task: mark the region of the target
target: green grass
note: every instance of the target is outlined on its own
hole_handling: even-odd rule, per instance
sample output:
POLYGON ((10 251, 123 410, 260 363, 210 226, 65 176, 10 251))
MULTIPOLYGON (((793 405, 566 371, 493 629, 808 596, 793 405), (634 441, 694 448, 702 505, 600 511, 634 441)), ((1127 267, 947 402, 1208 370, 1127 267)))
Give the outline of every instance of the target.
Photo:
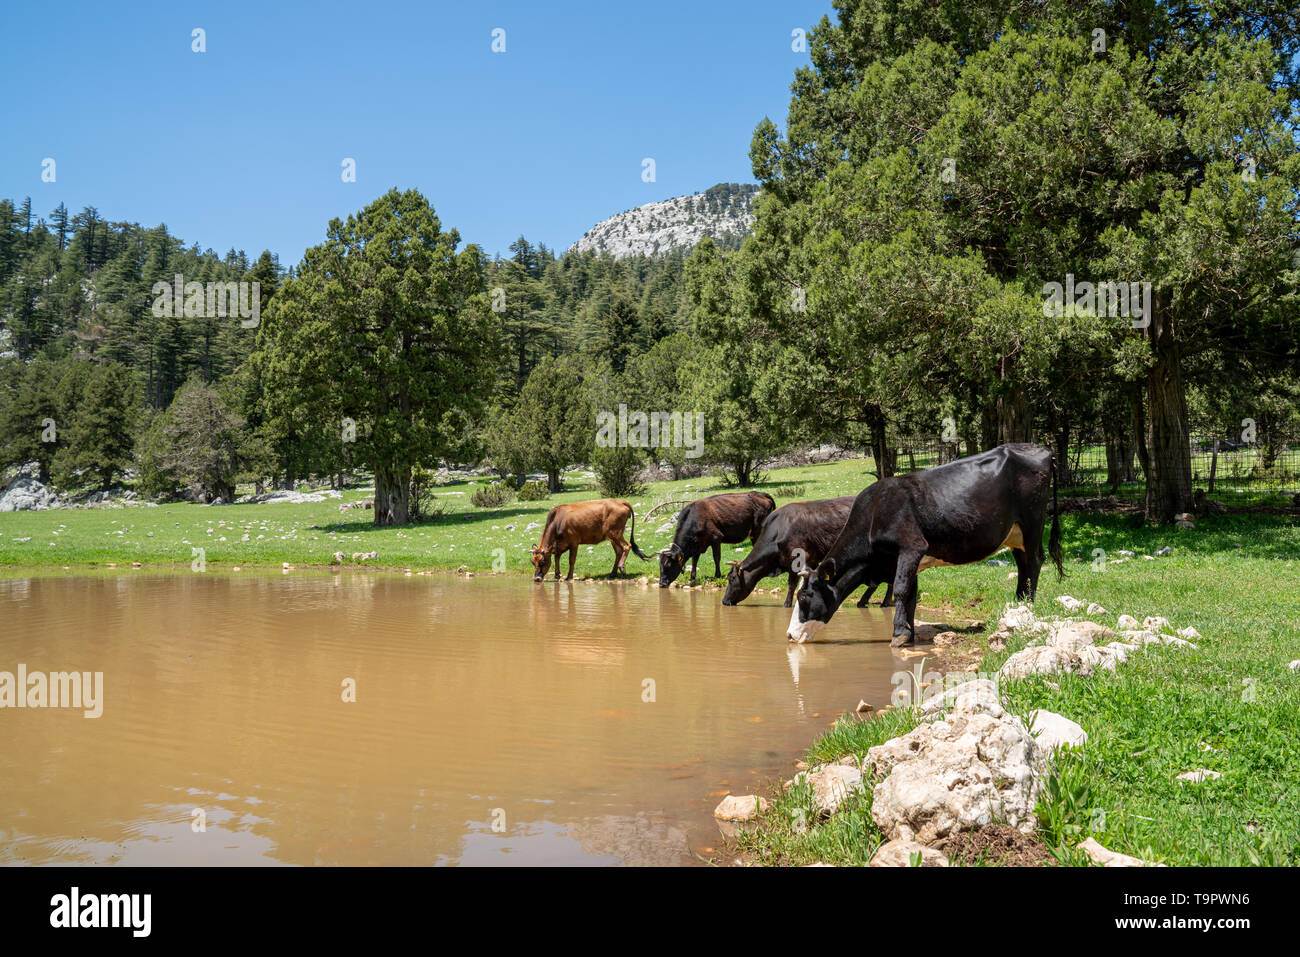
MULTIPOLYGON (((499 508, 476 508, 470 503, 475 487, 492 483, 490 477, 437 487, 435 501, 445 514, 436 521, 402 527, 375 527, 370 510, 339 511, 339 504, 370 499, 371 493, 355 489, 320 503, 207 506, 192 503, 0 513, 0 567, 131 565, 189 567, 194 559, 192 549, 202 547, 207 568, 330 564, 334 551, 343 552, 350 564, 352 553, 376 551, 379 556, 365 564, 378 567, 452 571, 462 566, 479 573, 496 568, 506 573, 532 573, 528 550, 539 538, 540 529, 526 530, 530 523, 542 524, 553 505, 600 497, 593 480, 575 472, 565 476, 566 491, 539 502, 513 501, 499 508)), ((867 473, 871 460, 848 460, 824 465, 775 470, 757 488, 774 493, 780 485, 801 484, 808 499, 856 493, 875 478, 867 473)), ((657 503, 726 491, 713 477, 654 483, 645 494, 630 498, 639 517, 657 503)), ((654 552, 671 543, 671 532, 656 533, 678 509, 671 507, 636 525, 634 537, 652 561, 629 557, 626 571, 632 575, 658 575, 654 552)), ((613 549, 603 544, 580 550, 575 575, 602 577, 612 569, 613 549)), ((731 546, 723 546, 723 562, 742 556, 731 546)), ((700 561, 700 573, 712 572, 711 555, 700 561)), ((771 588, 783 583, 784 578, 766 583, 771 588)))
MULTIPOLYGON (((1061 583, 1045 567, 1035 608, 1040 615, 1066 614, 1054 599, 1064 593, 1100 603, 1109 613, 1090 617, 1114 628, 1118 614, 1166 616, 1177 629, 1190 625, 1203 635, 1196 650, 1159 646, 1134 655, 1114 673, 1100 672, 1091 677, 1054 676, 1059 691, 1040 680, 1008 683, 1002 688, 1010 709, 1022 715, 1039 706, 1073 719, 1089 733, 1087 746, 1058 757, 1048 791, 1039 806, 1040 833, 1064 864, 1084 862, 1073 846, 1091 834, 1107 848, 1172 865, 1300 865, 1300 675, 1285 666, 1300 655, 1300 530, 1290 518, 1275 516, 1218 516, 1199 519, 1195 532, 1145 527, 1120 517, 1067 515, 1064 521, 1068 577, 1061 583), (1098 547, 1114 560, 1123 548, 1137 553, 1135 559, 1094 571, 1092 549, 1098 547), (1222 777, 1195 785, 1174 780, 1178 773, 1200 768, 1218 771, 1222 777), (1148 562, 1140 557, 1168 543, 1174 552, 1148 562)), ((740 846, 763 863, 865 863, 884 838, 871 820, 869 791, 850 806, 846 815, 801 833, 796 826, 802 794, 779 795, 761 827, 740 838, 740 846)), ((1006 568, 977 565, 927 571, 921 577, 923 605, 949 604, 991 624, 1013 595, 1006 568)), ((861 721, 849 715, 808 750, 809 763, 865 754, 868 747, 908 730, 917 719, 906 709, 861 721)), ((1004 652, 987 654, 980 670, 993 671, 1023 643, 1013 641, 1004 652)))

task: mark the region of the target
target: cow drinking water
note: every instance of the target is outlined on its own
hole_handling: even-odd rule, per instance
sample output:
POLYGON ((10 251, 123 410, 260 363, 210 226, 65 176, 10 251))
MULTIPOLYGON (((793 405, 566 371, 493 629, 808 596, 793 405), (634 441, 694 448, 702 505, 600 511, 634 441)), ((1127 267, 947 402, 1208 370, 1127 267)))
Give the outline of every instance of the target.
POLYGON ((661 572, 659 586, 668 588, 682 572, 687 561, 691 561, 690 583, 695 584, 699 556, 711 547, 715 564, 715 577, 721 577, 720 561, 721 544, 737 544, 748 539, 757 539, 764 522, 776 507, 771 495, 759 492, 717 494, 694 502, 679 512, 673 543, 659 552, 661 572))
POLYGON ((568 580, 572 580, 578 546, 598 543, 608 540, 614 549, 615 562, 610 576, 624 571, 628 550, 634 551, 641 560, 649 560, 636 543, 634 538, 635 516, 632 506, 624 500, 603 499, 585 502, 559 505, 549 510, 540 541, 532 550, 532 561, 535 571, 535 581, 543 580, 553 557, 555 562, 555 580, 560 578, 560 558, 567 551, 569 555, 568 580), (623 531, 630 518, 632 524, 628 540, 624 540, 623 531))
POLYGON ((1050 486, 1053 509, 1049 551, 1059 575, 1063 575, 1059 517, 1056 513, 1056 478, 1052 452, 1035 444, 1013 443, 927 470, 881 479, 858 494, 843 530, 816 569, 806 574, 786 636, 792 641, 807 642, 828 622, 844 599, 859 583, 892 579, 896 602, 892 645, 898 646, 914 642, 918 571, 930 566, 966 564, 983 560, 1005 546, 1010 547, 1018 569, 1017 599, 1033 599, 1044 557, 1042 542, 1050 486))
MULTIPOLYGON (((752 550, 743 561, 732 561, 722 602, 723 606, 734 606, 749 596, 762 579, 784 572, 788 573, 788 588, 783 607, 790 608, 801 572, 815 567, 827 553, 847 521, 856 496, 845 496, 839 498, 790 503, 777 509, 765 522, 752 550)), ((893 606, 893 584, 891 578, 885 581, 869 580, 857 607, 865 607, 878 586, 883 583, 888 587, 880 607, 893 606)))

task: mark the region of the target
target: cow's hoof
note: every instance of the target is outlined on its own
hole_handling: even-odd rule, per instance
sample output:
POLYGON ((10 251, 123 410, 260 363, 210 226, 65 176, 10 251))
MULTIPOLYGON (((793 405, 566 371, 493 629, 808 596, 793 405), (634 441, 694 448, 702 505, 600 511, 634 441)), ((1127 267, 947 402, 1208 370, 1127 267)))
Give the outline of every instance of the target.
POLYGON ((891 640, 891 647, 902 647, 914 643, 914 637, 909 633, 894 634, 891 640))

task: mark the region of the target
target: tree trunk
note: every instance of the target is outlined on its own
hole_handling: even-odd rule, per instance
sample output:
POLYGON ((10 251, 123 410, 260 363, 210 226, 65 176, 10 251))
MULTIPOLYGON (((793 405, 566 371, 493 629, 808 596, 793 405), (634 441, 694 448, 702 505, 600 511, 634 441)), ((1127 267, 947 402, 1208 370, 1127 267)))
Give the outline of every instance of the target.
POLYGON ((1032 441, 1032 422, 1026 394, 1014 378, 1014 364, 1008 356, 1001 360, 1000 375, 1003 385, 1003 389, 997 400, 997 444, 1032 441))
POLYGON ((1023 393, 1019 388, 1015 388, 1010 394, 999 397, 997 401, 997 444, 1031 441, 1031 431, 1028 405, 1023 393))
POLYGON ((998 431, 997 408, 996 403, 991 403, 981 408, 980 435, 981 451, 989 451, 998 445, 998 431))
POLYGON ((751 485, 756 471, 757 460, 750 457, 737 457, 730 462, 731 467, 735 474, 737 487, 743 487, 751 485))
POLYGON ((1135 480, 1133 465, 1134 450, 1128 430, 1121 422, 1106 414, 1102 422, 1106 459, 1107 483, 1110 487, 1110 494, 1116 495, 1121 484, 1135 480))
POLYGON ((1136 441, 1138 459, 1142 470, 1144 485, 1149 483, 1151 466, 1149 449, 1147 444, 1145 419, 1146 415, 1143 397, 1143 387, 1139 381, 1132 384, 1131 399, 1132 428, 1136 441))
POLYGON ((892 476, 894 472, 894 453, 889 449, 886 428, 887 423, 885 418, 878 408, 871 407, 867 414, 871 436, 871 446, 873 458, 876 466, 876 474, 878 479, 892 476))
POLYGON ((374 523, 378 525, 406 525, 410 520, 410 500, 411 468, 407 466, 396 466, 389 468, 376 468, 375 476, 374 523))
POLYGON ((1067 486, 1073 484, 1073 479, 1071 465, 1069 458, 1069 440, 1070 430, 1068 424, 1062 424, 1056 431, 1055 437, 1056 441, 1056 466, 1058 482, 1061 486, 1067 486))
POLYGON ((1175 514, 1191 510, 1193 503, 1189 441, 1180 355, 1174 333, 1172 317, 1162 309, 1158 299, 1153 305, 1151 321, 1148 331, 1156 361, 1147 372, 1147 436, 1149 467, 1147 477, 1146 520, 1172 524, 1175 514))
POLYGON ((1271 471, 1276 461, 1278 448, 1277 433, 1274 416, 1268 410, 1260 413, 1257 425, 1257 442, 1260 452, 1260 465, 1264 471, 1271 471))
POLYGON ((548 490, 552 493, 559 493, 562 489, 559 469, 548 469, 547 474, 548 490))

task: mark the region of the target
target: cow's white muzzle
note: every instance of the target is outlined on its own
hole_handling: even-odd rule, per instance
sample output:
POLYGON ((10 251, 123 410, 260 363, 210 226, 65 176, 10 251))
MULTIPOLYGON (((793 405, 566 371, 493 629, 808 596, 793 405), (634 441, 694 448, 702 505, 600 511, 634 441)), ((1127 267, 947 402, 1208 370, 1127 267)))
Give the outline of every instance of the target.
POLYGON ((790 623, 787 632, 788 640, 800 644, 810 641, 825 623, 815 620, 799 621, 799 608, 797 603, 793 609, 790 623))

